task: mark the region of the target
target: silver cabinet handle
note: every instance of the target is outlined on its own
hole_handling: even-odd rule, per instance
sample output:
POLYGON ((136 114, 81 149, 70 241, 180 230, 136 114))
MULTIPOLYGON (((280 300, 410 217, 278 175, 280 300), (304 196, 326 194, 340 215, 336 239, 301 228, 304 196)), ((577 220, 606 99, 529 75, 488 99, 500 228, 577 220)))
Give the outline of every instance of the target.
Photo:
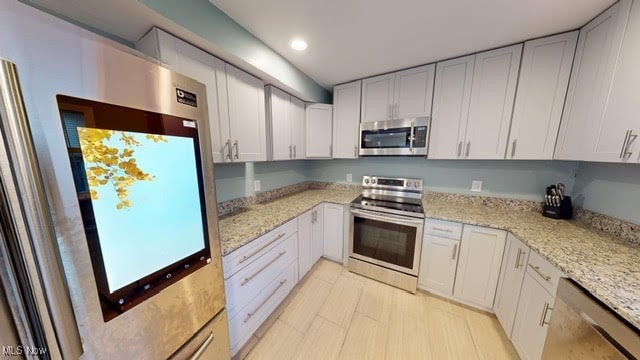
POLYGON ((396 103, 394 106, 394 118, 399 118, 399 104, 396 103))
POLYGON ((539 266, 535 266, 531 264, 528 265, 539 275, 546 281, 548 282, 551 280, 551 276, 547 275, 546 275, 540 271, 540 267, 539 266))
POLYGON ((293 157, 294 159, 297 158, 296 153, 296 145, 293 145, 293 157))
POLYGON ((633 135, 633 130, 629 130, 629 134, 624 148, 623 158, 627 158, 631 156, 634 153, 629 151, 628 150, 631 145, 636 139, 638 135, 634 134, 633 135))
POLYGON ((358 146, 356 146, 358 145, 354 146, 354 155, 357 159, 358 155, 358 146))
POLYGON ((457 256, 458 244, 457 242, 455 245, 454 243, 454 246, 452 256, 452 260, 455 260, 457 256))
POLYGON ((432 230, 443 232, 450 233, 454 232, 452 231, 454 230, 441 228, 436 227, 432 227, 432 230))
POLYGON ((515 157, 517 141, 517 139, 514 139, 512 143, 512 147, 511 156, 512 159, 515 157))
POLYGON ((291 154, 293 154, 292 149, 292 145, 289 145, 289 158, 291 159, 293 155, 291 154))
POLYGON ((630 130, 627 130, 625 133, 624 141, 623 142, 619 157, 620 158, 622 159, 624 155, 626 148, 626 144, 629 136, 630 130))
POLYGON ((465 157, 469 157, 470 150, 470 146, 471 142, 469 142, 471 141, 467 142, 465 153, 465 157))
POLYGON ((224 149, 227 149, 227 153, 224 156, 230 160, 232 160, 231 149, 231 141, 229 138, 225 144, 225 148, 224 146, 223 151, 224 154, 224 149))
POLYGON ((523 249, 521 252, 522 256, 520 258, 519 257, 518 268, 522 267, 525 260, 525 253, 526 253, 523 249))
POLYGON ((279 285, 257 306, 254 310, 248 313, 244 320, 245 324, 263 305, 275 295, 280 288, 285 284, 287 280, 286 279, 281 281, 280 281, 279 285))
POLYGON ((214 338, 213 330, 196 350, 188 359, 191 360, 195 360, 199 359, 210 344, 214 339, 214 338))
POLYGON ((522 254, 522 250, 519 248, 518 247, 518 251, 515 263, 515 269, 518 269, 520 265, 520 258, 522 254))
POLYGON ((457 157, 459 158, 461 155, 462 147, 463 143, 464 142, 460 141, 457 148, 457 157))
POLYGON ((548 323, 546 320, 548 311, 551 310, 553 310, 553 308, 551 308, 549 303, 545 302, 542 312, 541 317, 539 322, 539 326, 543 327, 544 325, 548 325, 548 323))
POLYGON ((239 261, 238 263, 240 264, 244 262, 258 253, 273 243, 285 236, 285 233, 281 233, 272 240, 267 243, 254 251, 251 254, 243 256, 239 261))
POLYGON ((235 153, 234 157, 235 159, 239 159, 239 151, 238 140, 235 140, 234 143, 235 153))
POLYGON ((391 117, 391 105, 388 105, 387 110, 387 119, 388 121, 391 117))
POLYGON ((243 286, 253 279, 254 278, 265 269, 268 267, 281 257, 286 254, 286 251, 282 251, 274 258, 251 275, 247 277, 241 282, 241 286, 243 286))

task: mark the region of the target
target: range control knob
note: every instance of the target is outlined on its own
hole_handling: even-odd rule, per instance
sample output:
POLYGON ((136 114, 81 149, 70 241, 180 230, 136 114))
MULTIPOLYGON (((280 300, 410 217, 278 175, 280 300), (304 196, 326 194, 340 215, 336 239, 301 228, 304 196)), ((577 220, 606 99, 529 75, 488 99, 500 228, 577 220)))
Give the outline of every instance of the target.
POLYGON ((370 184, 368 183, 370 182, 368 177, 365 177, 364 179, 364 183, 366 184, 370 184))
POLYGON ((375 185, 377 183, 377 179, 376 178, 372 178, 371 180, 371 184, 375 185))

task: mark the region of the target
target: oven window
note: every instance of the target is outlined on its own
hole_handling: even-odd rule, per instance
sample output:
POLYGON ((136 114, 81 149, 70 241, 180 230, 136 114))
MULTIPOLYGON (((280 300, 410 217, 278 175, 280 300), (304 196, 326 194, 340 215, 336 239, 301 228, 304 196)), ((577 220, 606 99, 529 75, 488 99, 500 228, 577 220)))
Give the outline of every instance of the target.
POLYGON ((413 268, 416 240, 416 228, 411 226, 402 225, 357 217, 354 218, 353 252, 360 255, 409 269, 413 268))
POLYGON ((365 149, 388 148, 410 148, 410 142, 411 130, 410 126, 405 128, 398 128, 382 130, 362 130, 361 148, 365 149))

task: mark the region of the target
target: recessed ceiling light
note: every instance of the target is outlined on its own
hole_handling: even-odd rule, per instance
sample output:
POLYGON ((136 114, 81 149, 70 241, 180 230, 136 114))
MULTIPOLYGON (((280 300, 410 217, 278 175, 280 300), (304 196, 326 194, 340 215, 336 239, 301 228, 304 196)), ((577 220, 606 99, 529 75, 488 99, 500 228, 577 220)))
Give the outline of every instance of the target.
POLYGON ((307 48, 307 44, 304 40, 298 39, 291 41, 290 45, 294 50, 301 51, 305 50, 307 48))

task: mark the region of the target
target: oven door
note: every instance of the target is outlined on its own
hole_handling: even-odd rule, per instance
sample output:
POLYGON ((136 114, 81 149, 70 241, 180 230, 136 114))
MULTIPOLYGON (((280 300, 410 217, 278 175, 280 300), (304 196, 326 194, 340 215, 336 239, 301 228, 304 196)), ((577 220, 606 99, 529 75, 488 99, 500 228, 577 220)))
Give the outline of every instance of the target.
POLYGON ((349 256, 354 258, 414 276, 418 275, 423 229, 423 220, 415 218, 359 209, 351 209, 352 235, 349 244, 349 256))

